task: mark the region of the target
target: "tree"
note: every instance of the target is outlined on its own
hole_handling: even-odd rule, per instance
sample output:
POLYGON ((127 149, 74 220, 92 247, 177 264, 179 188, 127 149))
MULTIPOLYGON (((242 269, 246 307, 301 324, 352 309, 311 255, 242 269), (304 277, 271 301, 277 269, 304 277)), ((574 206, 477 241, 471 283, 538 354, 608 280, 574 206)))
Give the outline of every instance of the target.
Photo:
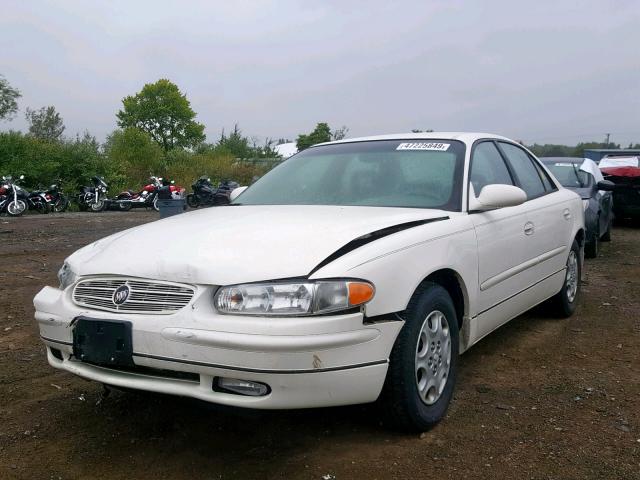
POLYGON ((0 120, 11 120, 17 111, 18 109, 17 99, 21 97, 21 93, 17 89, 13 88, 3 76, 0 76, 0 120))
POLYGON ((164 170, 164 159, 162 148, 152 140, 149 134, 137 128, 129 128, 122 130, 116 130, 108 137, 104 147, 105 152, 117 171, 121 173, 125 180, 137 184, 147 179, 151 175, 161 175, 164 170))
POLYGON ((56 111, 54 106, 47 106, 35 111, 27 107, 25 116, 29 124, 29 134, 39 139, 47 141, 57 141, 65 130, 62 117, 56 111))
POLYGON ((318 123, 315 128, 311 133, 307 134, 301 134, 298 136, 296 144, 299 151, 301 151, 314 145, 319 143, 331 141, 332 137, 332 133, 330 128, 327 123, 318 123))
POLYGON ((136 128, 148 133, 154 141, 160 145, 165 152, 175 148, 193 148, 205 140, 204 125, 195 121, 196 114, 191 107, 186 95, 182 94, 176 85, 167 79, 161 79, 151 84, 145 84, 142 90, 134 96, 128 96, 123 99, 123 109, 117 113, 118 125, 122 128, 136 128))
POLYGON ((332 135, 332 140, 343 140, 349 132, 349 128, 346 126, 342 126, 342 127, 337 129, 332 132, 331 137, 332 135))

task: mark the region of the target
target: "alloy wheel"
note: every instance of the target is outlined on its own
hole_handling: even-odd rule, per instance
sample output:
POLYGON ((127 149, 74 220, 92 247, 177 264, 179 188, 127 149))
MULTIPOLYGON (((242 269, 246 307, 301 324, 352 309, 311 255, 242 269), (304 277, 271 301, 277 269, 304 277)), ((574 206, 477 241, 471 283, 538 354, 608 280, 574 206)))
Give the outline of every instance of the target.
POLYGON ((446 385, 451 364, 451 338, 448 320, 442 312, 436 310, 428 314, 422 325, 417 341, 415 359, 415 376, 416 384, 421 400, 428 405, 433 405, 440 397, 446 385))
POLYGON ((566 286, 566 291, 567 299, 571 304, 575 299, 578 287, 578 259, 576 254, 574 250, 570 250, 567 262, 567 269, 565 282, 566 286))

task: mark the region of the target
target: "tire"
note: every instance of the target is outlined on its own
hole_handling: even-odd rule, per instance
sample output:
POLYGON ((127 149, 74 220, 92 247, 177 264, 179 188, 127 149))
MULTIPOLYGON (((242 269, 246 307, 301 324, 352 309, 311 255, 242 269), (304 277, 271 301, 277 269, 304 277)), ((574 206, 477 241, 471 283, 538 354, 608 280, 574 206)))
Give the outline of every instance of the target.
POLYGON ((188 194, 186 198, 186 202, 189 207, 194 208, 198 208, 199 204, 199 201, 197 197, 193 194, 188 194))
POLYGON ((120 202, 118 203, 119 209, 120 211, 124 211, 125 212, 130 211, 132 207, 132 203, 128 201, 124 201, 126 202, 120 202))
POLYGON ((613 222, 613 218, 610 218, 609 222, 607 226, 607 229, 601 238, 601 241, 606 242, 612 241, 611 240, 611 231, 613 222))
POLYGON ((153 211, 154 209, 157 213, 159 211, 158 202, 158 196, 156 195, 153 200, 152 205, 153 211))
POLYGON ((580 283, 582 266, 580 259, 580 248, 576 240, 574 240, 567 259, 566 266, 566 273, 562 288, 555 296, 550 299, 550 305, 552 308, 552 313, 559 318, 568 318, 574 313, 580 296, 580 283))
POLYGON ((62 196, 60 196, 53 206, 52 210, 56 213, 61 213, 66 211, 69 205, 69 201, 66 197, 62 196))
POLYGON ((104 210, 106 206, 106 204, 105 200, 98 200, 97 202, 93 202, 90 204, 90 208, 92 212, 100 212, 104 210))
POLYGON ((595 258, 598 256, 599 248, 599 239, 597 234, 592 236, 591 241, 585 244, 585 258, 595 258))
POLYGON ((384 415, 389 424, 398 429, 409 432, 422 432, 437 424, 445 415, 453 394, 457 374, 458 356, 458 320, 452 300, 447 291, 441 286, 431 282, 425 282, 414 294, 405 313, 405 322, 391 352, 390 363, 381 398, 384 415), (435 379, 439 384, 428 386, 435 379))
POLYGON ((50 210, 49 207, 48 203, 38 201, 40 202, 34 202, 34 208, 38 213, 43 214, 48 214, 50 210))
POLYGON ((8 203, 7 208, 7 212, 9 216, 15 216, 13 217, 21 216, 27 209, 27 203, 23 200, 19 199, 16 201, 12 201, 8 203))

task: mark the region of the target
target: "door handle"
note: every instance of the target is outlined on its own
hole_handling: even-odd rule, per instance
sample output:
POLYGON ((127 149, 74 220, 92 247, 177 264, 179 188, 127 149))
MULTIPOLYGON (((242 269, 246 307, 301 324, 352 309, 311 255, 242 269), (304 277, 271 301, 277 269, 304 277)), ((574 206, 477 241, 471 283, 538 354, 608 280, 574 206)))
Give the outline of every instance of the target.
POLYGON ((535 227, 534 229, 534 224, 531 222, 527 222, 524 226, 524 231, 525 235, 531 235, 534 233, 535 227))
POLYGON ((569 209, 567 208, 563 210, 563 215, 565 219, 569 220, 571 217, 571 213, 569 209))

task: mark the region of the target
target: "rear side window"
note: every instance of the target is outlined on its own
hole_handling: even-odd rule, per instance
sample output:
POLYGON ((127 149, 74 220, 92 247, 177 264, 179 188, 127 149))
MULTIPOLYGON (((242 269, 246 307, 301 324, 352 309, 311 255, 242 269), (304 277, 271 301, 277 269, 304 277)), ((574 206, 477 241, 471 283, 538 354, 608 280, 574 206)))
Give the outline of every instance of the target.
POLYGON ((500 142, 500 146, 507 158, 519 182, 521 188, 526 192, 528 199, 534 198, 543 195, 546 191, 539 173, 532 160, 524 150, 511 144, 500 142))
POLYGON ((473 151, 473 156, 471 162, 470 181, 473 186, 475 194, 478 195, 484 186, 492 184, 499 184, 514 185, 513 181, 509 172, 500 153, 493 142, 483 142, 476 145, 473 151))
POLYGON ((549 177, 547 173, 533 158, 529 157, 538 171, 547 192, 549 192, 557 189, 549 177))

